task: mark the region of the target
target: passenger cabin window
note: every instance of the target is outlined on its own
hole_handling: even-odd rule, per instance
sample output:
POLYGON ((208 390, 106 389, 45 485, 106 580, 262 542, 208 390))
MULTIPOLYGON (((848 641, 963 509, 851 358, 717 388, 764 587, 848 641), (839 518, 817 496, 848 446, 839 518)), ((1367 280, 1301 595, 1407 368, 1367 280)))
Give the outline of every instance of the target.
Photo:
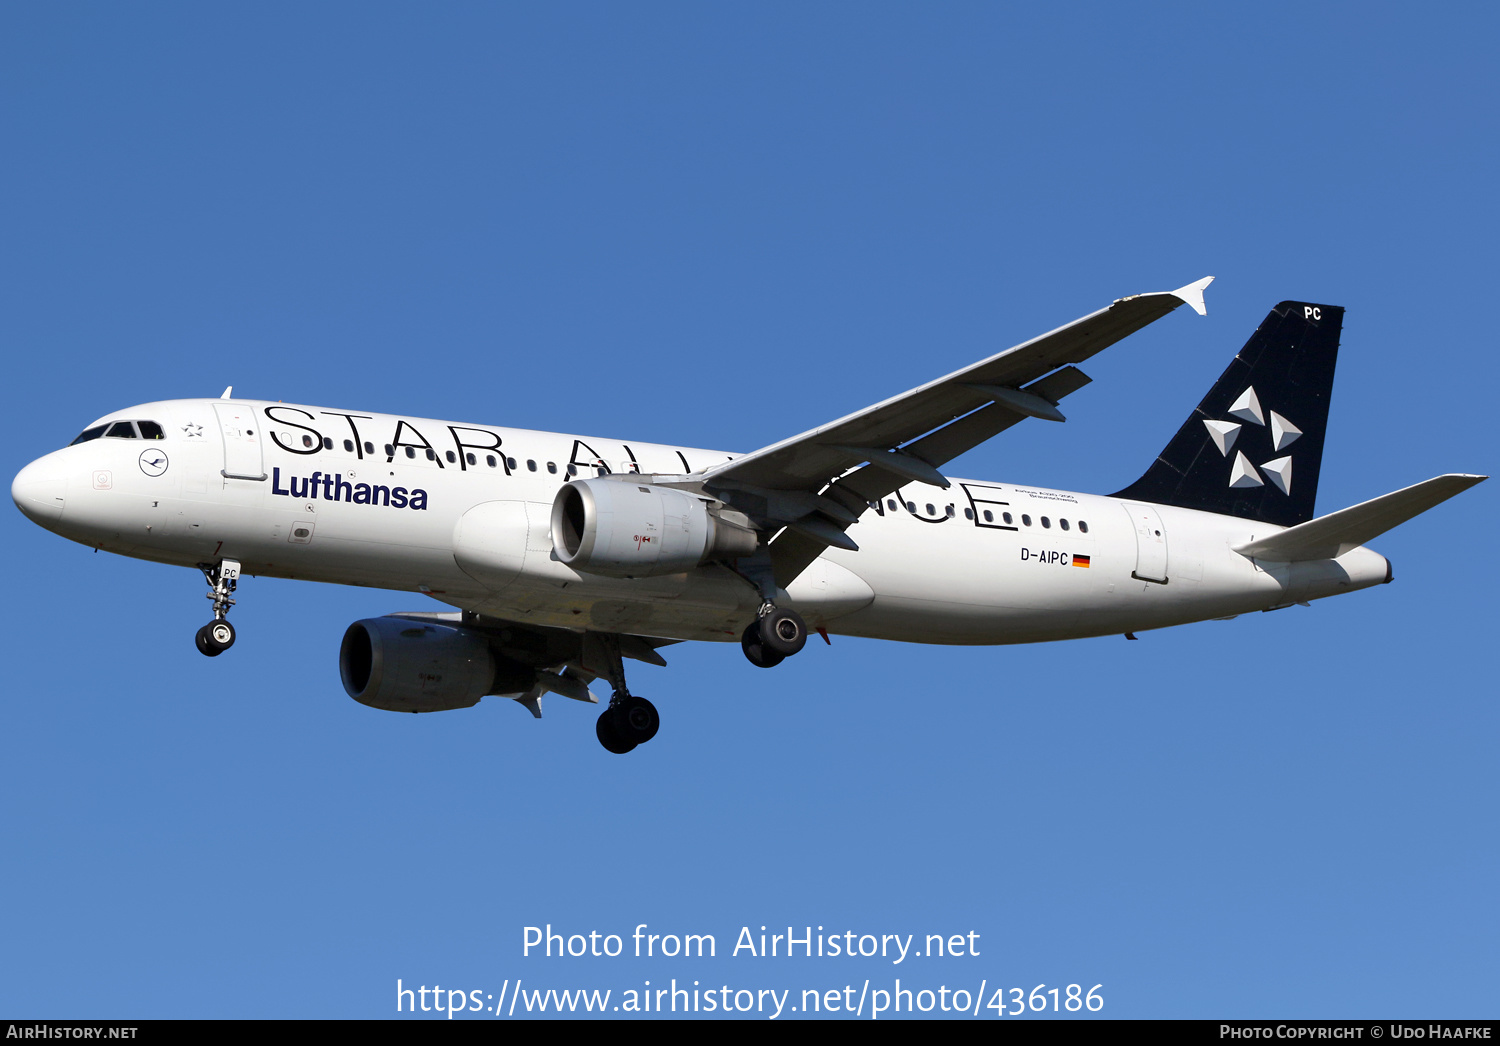
POLYGON ((896 511, 898 507, 897 502, 893 499, 887 499, 887 506, 890 511, 896 511))
POLYGON ((1041 524, 1043 528, 1050 529, 1051 525, 1050 519, 1043 515, 1040 519, 1041 524))
POLYGON ((323 448, 326 450, 331 450, 335 447, 332 439, 328 437, 323 437, 323 448))
POLYGON ((450 450, 445 453, 446 459, 449 463, 456 463, 457 460, 455 452, 450 450))
POLYGON ((354 452, 355 448, 353 441, 345 438, 343 445, 345 452, 351 453, 354 452))
POLYGON ((547 464, 547 470, 549 474, 557 474, 557 467, 555 463, 548 461, 547 464))
POLYGON ((1027 514, 1023 514, 1021 517, 1023 525, 1030 527, 1032 523, 1031 517, 1027 514))
POLYGON ((374 455, 373 442, 365 441, 363 445, 365 454, 370 455, 374 455))
POLYGON ((526 464, 528 471, 535 472, 537 471, 537 463, 533 459, 528 459, 526 464))
POLYGON ((487 455, 486 457, 487 465, 492 468, 497 467, 497 458, 493 455, 487 455))
POLYGON ((107 437, 114 438, 128 438, 133 439, 138 437, 133 423, 128 421, 120 421, 111 425, 106 434, 107 437))
POLYGON ((467 452, 465 455, 465 459, 468 465, 472 466, 477 464, 476 456, 471 452, 467 452))
POLYGON ((1059 525, 1063 531, 1068 531, 1070 528, 1069 521, 1066 519, 1059 519, 1059 525))
POLYGON ((1078 528, 1081 533, 1088 533, 1088 527, 1087 523, 1083 521, 1078 521, 1078 528))

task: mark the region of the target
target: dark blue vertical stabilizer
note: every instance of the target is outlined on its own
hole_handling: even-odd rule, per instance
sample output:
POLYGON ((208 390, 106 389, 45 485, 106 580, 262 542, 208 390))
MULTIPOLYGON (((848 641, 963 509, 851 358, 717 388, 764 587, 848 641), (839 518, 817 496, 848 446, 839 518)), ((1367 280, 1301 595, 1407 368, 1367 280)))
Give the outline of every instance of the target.
POLYGON ((1344 308, 1289 300, 1274 307, 1189 418, 1142 477, 1113 497, 1222 513, 1284 526, 1312 520, 1344 308))

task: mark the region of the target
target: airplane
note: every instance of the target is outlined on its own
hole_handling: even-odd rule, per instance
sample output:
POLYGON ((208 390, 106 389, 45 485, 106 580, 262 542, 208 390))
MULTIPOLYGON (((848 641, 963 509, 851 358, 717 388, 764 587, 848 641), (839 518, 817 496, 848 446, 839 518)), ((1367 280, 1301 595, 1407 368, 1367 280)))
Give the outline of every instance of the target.
POLYGON ((38 525, 88 547, 203 571, 214 612, 194 641, 211 658, 235 644, 228 613, 244 574, 416 591, 456 610, 392 614, 351 623, 339 649, 340 677, 350 698, 378 709, 415 713, 466 708, 493 694, 517 701, 538 718, 545 693, 598 704, 589 684, 603 677, 613 690, 595 728, 604 749, 623 755, 657 735, 659 712, 626 686, 625 659, 665 665, 661 648, 687 640, 736 641, 752 664, 769 669, 802 650, 812 632, 937 644, 1001 645, 1122 634, 1291 606, 1392 581, 1391 565, 1365 543, 1488 477, 1446 474, 1317 518, 1314 507, 1344 309, 1296 300, 1277 304, 1142 477, 1109 497, 946 476, 949 460, 1027 419, 1064 422, 1059 402, 1091 381, 1077 365, 1185 304, 1202 316, 1209 277, 1170 292, 1136 294, 967 367, 835 421, 746 454, 234 398, 171 400, 117 410, 93 422, 69 445, 31 462, 12 481, 14 503, 38 525))

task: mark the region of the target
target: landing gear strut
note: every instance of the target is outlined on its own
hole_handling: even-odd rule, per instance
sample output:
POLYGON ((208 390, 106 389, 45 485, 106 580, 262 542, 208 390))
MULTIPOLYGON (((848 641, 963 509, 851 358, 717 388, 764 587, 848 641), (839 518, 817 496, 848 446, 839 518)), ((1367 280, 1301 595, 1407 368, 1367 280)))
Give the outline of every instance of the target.
POLYGON ((775 606, 775 598, 782 593, 776 581, 774 566, 766 549, 758 549, 755 555, 738 560, 736 572, 759 593, 761 601, 756 619, 747 626, 741 637, 742 649, 748 660, 757 667, 770 668, 801 651, 807 641, 807 625, 795 611, 775 606))
POLYGON ((600 715, 596 724, 596 736, 606 750, 615 754, 624 754, 656 737, 660 723, 659 715, 653 704, 644 698, 630 694, 624 678, 623 661, 617 636, 600 636, 607 664, 607 675, 614 690, 609 705, 600 715))
POLYGON ((227 612, 235 603, 230 594, 235 591, 240 573, 240 562, 232 559, 223 559, 216 564, 198 563, 211 589, 206 597, 213 601, 214 620, 198 630, 195 640, 198 650, 206 656, 215 657, 231 647, 236 639, 234 627, 227 621, 227 612))
POLYGON ((742 635, 742 650, 753 665, 765 668, 774 667, 803 649, 807 638, 806 622, 794 611, 777 607, 767 601, 762 607, 757 619, 746 628, 742 635))

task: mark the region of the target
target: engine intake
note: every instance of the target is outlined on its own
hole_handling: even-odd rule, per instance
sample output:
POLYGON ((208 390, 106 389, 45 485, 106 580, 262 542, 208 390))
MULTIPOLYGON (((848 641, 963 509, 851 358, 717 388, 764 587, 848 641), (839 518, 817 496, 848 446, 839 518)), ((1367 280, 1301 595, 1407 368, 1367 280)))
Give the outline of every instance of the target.
POLYGON ((397 617, 384 617, 358 621, 349 626, 342 641, 339 660, 341 678, 348 696, 368 706, 392 711, 427 712, 470 707, 487 694, 524 692, 535 683, 536 671, 494 652, 484 636, 474 631, 397 617))
POLYGON ((749 525, 727 517, 730 512, 684 491, 621 479, 597 478, 571 481, 558 491, 551 514, 551 531, 556 558, 576 570, 617 577, 642 577, 685 572, 712 560, 752 555, 758 544, 758 535, 749 525))

